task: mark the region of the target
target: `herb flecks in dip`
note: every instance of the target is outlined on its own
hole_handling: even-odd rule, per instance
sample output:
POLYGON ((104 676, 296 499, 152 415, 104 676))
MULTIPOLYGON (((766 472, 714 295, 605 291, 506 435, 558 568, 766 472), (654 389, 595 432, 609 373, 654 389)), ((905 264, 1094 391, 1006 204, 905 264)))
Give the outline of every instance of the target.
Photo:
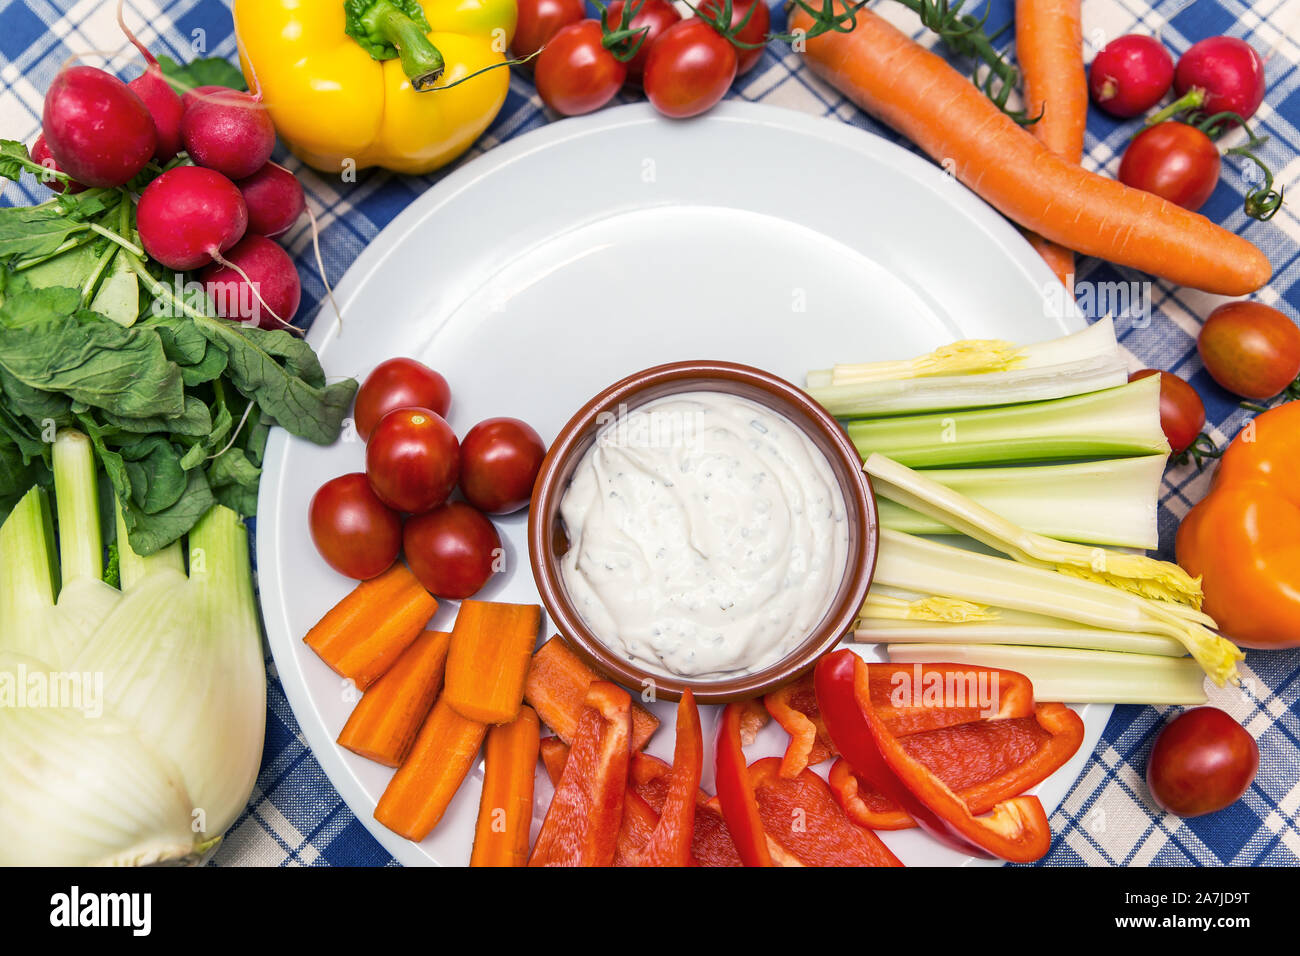
POLYGON ((701 390, 657 399, 607 423, 576 469, 559 507, 571 546, 561 561, 564 583, 583 620, 602 641, 638 665, 688 678, 726 677, 752 673, 779 661, 806 639, 827 613, 847 569, 848 531, 844 498, 827 458, 800 429, 783 416, 746 398, 701 390))

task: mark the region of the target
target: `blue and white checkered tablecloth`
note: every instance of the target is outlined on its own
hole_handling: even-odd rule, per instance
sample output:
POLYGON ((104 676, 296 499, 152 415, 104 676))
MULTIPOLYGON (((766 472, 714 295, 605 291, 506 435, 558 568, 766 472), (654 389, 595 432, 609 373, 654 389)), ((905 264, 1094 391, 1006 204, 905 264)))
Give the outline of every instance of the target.
MULTIPOLYGON (((1056 838, 1044 865, 1298 864, 1300 855, 1300 650, 1247 654, 1243 687, 1214 692, 1211 702, 1236 717, 1260 743, 1260 774, 1244 799, 1221 813, 1188 821, 1162 814, 1151 803, 1142 778, 1152 738, 1168 709, 1118 706, 1081 778, 1051 820, 1056 838)), ((395 863, 340 800, 307 747, 268 658, 269 707, 264 765, 249 807, 214 860, 219 865, 387 865, 395 863)), ((1134 30, 1159 34, 1176 55, 1201 38, 1226 32, 1246 39, 1267 58, 1268 95, 1254 122, 1270 139, 1262 154, 1284 186, 1295 182, 1300 160, 1300 0, 1166 0, 1151 6, 1143 0, 1082 0, 1088 58, 1109 39, 1134 30)), ((30 143, 39 129, 43 92, 69 56, 94 50, 123 50, 110 64, 121 72, 139 67, 126 51, 114 18, 115 0, 0 0, 0 135, 30 143)), ((1154 320, 1143 328, 1126 323, 1120 335, 1134 366, 1170 369, 1190 380, 1204 398, 1215 442, 1231 439, 1248 415, 1205 374, 1194 348, 1198 324, 1219 299, 1157 282, 1153 292, 1154 320)), ((339 277, 367 243, 439 175, 411 179, 373 170, 351 185, 318 176, 290 157, 283 160, 302 177, 319 220, 323 254, 330 276, 339 277)), ((1263 247, 1275 267, 1274 279, 1257 297, 1295 316, 1300 312, 1300 218, 1290 203, 1268 224, 1247 220, 1240 209, 1248 172, 1231 160, 1203 213, 1263 247)), ((233 59, 235 50, 228 0, 128 0, 129 15, 147 46, 183 61, 196 50, 233 59)), ((812 76, 789 49, 769 46, 759 67, 740 80, 730 95, 821 115, 898 139, 812 76)), ((550 121, 528 77, 515 74, 501 115, 462 163, 505 140, 550 121)), ((1188 465, 1167 473, 1160 518, 1163 554, 1169 556, 1178 519, 1205 493, 1210 476, 1188 465)), ((1119 123, 1094 110, 1089 115, 1085 165, 1113 176, 1133 122, 1119 123)), ((302 225, 286 238, 304 279, 303 316, 312 316, 323 291, 310 258, 310 230, 302 225)), ((1143 277, 1095 260, 1080 262, 1079 279, 1098 283, 1143 277)), ((915 19, 891 0, 876 0, 875 8, 920 36, 915 19)), ((991 30, 1009 23, 1013 0, 992 0, 991 30)), ((9 204, 39 201, 36 195, 8 185, 0 201, 9 204)), ((773 26, 784 26, 784 16, 777 10, 773 26)))

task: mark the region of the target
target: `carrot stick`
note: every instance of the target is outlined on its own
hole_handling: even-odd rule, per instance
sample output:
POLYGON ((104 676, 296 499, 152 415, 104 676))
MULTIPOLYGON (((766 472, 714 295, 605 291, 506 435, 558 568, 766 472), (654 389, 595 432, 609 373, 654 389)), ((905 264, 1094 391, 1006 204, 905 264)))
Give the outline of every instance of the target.
POLYGON ((426 838, 440 820, 470 770, 487 729, 486 725, 465 719, 440 698, 425 721, 407 758, 391 779, 375 810, 375 819, 398 834, 417 842, 426 838))
POLYGON ((524 685, 541 618, 541 608, 536 605, 521 605, 467 600, 462 602, 453 630, 447 665, 445 698, 462 716, 487 724, 509 723, 518 715, 523 699, 524 685))
MULTIPOLYGON (((524 684, 524 698, 537 712, 542 721, 567 744, 572 744, 589 685, 600 678, 558 637, 553 637, 534 653, 524 684)), ((640 751, 658 727, 658 719, 642 707, 632 704, 632 749, 640 751)))
POLYGON ((540 741, 540 722, 535 712, 529 707, 522 707, 514 722, 492 727, 488 732, 485 749, 485 772, 475 836, 470 862, 471 867, 521 867, 526 865, 529 854, 529 839, 533 810, 533 793, 540 741))
POLYGON ((425 631, 406 649, 391 668, 368 689, 354 709, 337 740, 339 745, 359 755, 391 767, 400 766, 436 699, 442 680, 450 633, 425 631))
POLYGON ((304 640, 331 668, 363 690, 385 673, 419 635, 438 607, 436 599, 425 590, 407 567, 399 562, 379 577, 362 582, 333 608, 307 633, 304 640))
MULTIPOLYGON (((1041 117, 1030 129, 1049 151, 1075 165, 1082 162, 1088 100, 1087 81, 1083 62, 1080 0, 1015 0, 1016 50, 1022 73, 1028 115, 1041 117)), ((1029 241, 1058 276, 1071 294, 1075 264, 1072 251, 1032 233, 1029 241)))
MULTIPOLYGON (((806 58, 812 70, 863 109, 912 140, 931 157, 949 167, 964 184, 1017 223, 1075 251, 1134 267, 1183 285, 1226 295, 1242 295, 1262 287, 1272 272, 1266 256, 1251 243, 1202 217, 1153 195, 1092 173, 1055 155, 1031 133, 1017 125, 963 75, 878 16, 864 9, 856 11, 856 27, 847 33, 831 31, 807 40, 806 58)), ((789 24, 791 30, 808 29, 813 21, 807 13, 796 7, 789 24)))

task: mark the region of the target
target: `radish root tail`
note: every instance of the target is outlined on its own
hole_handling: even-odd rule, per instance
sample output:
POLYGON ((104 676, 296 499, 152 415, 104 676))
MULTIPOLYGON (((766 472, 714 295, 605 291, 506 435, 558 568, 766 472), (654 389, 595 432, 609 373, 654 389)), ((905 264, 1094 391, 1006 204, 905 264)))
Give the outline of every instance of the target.
POLYGON ((342 331, 343 318, 338 304, 328 279, 319 241, 319 233, 318 222, 310 203, 305 201, 304 206, 309 218, 312 234, 312 245, 319 275, 326 291, 327 296, 336 314, 339 330, 342 331))
POLYGON ((210 253, 215 262, 226 268, 230 269, 242 277, 257 299, 260 304, 271 316, 276 322, 285 328, 297 334, 302 334, 302 330, 294 326, 289 322, 279 316, 269 305, 262 296, 256 285, 240 266, 224 258, 218 249, 211 249, 210 253))
POLYGON ((116 16, 119 27, 133 46, 140 52, 150 67, 158 67, 158 62, 154 55, 143 44, 136 35, 128 26, 125 20, 124 11, 125 0, 118 0, 116 10, 116 16))
POLYGON ((225 454, 234 444, 246 423, 254 406, 256 403, 250 399, 234 431, 224 446, 218 451, 208 457, 208 460, 214 460, 225 454))

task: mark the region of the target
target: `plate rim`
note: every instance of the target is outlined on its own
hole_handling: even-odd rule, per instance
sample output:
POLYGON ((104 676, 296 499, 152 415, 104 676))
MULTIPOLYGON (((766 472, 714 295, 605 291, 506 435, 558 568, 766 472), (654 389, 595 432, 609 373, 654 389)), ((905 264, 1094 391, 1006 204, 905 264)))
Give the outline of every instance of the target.
MULTIPOLYGON (((576 138, 604 133, 613 129, 655 123, 736 123, 765 126, 828 141, 875 158, 928 190, 952 190, 947 199, 956 214, 968 216, 1007 258, 1038 276, 1045 287, 1056 278, 1012 223, 952 176, 908 148, 871 131, 836 118, 768 104, 729 100, 691 120, 665 120, 647 103, 627 104, 536 127, 484 152, 469 155, 406 206, 366 244, 334 288, 334 297, 345 314, 372 274, 404 239, 455 197, 475 186, 478 182, 531 155, 576 138)), ((259 600, 266 639, 285 697, 310 752, 344 804, 376 840, 400 865, 447 865, 421 852, 417 844, 389 831, 374 819, 372 801, 353 775, 318 710, 295 652, 298 642, 289 629, 281 568, 277 501, 289 476, 281 464, 292 438, 283 428, 274 428, 268 438, 258 499, 258 517, 255 537, 259 600)), ((324 299, 305 338, 318 353, 339 333, 341 322, 330 318, 329 301, 324 299)), ((1113 705, 1089 704, 1101 712, 1094 728, 1087 726, 1080 752, 1091 756, 1111 716, 1113 705)), ((1088 322, 1070 301, 1065 314, 1055 318, 1063 333, 1082 329, 1088 322)), ((1086 759, 1062 799, 1062 803, 1082 777, 1086 759)), ((983 863, 973 857, 963 865, 983 863)))

